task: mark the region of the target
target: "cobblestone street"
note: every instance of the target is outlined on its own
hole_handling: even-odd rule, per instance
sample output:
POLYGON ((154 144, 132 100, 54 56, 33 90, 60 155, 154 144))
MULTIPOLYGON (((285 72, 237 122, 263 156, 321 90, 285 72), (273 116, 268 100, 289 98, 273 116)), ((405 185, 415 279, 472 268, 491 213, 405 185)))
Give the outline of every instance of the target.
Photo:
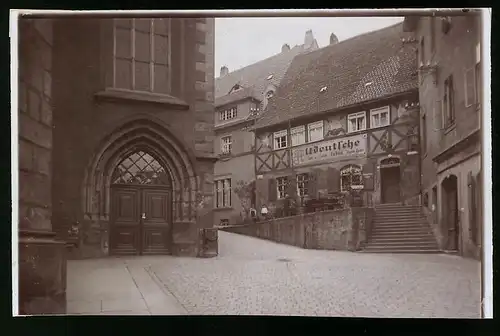
POLYGON ((68 282, 69 300, 86 300, 90 297, 99 297, 90 293, 100 286, 101 303, 91 303, 97 308, 97 312, 85 311, 77 307, 89 307, 90 303, 75 301, 78 313, 121 314, 203 314, 230 315, 247 314, 368 317, 439 317, 480 318, 480 267, 479 262, 448 255, 404 255, 370 254, 330 251, 307 250, 225 232, 219 232, 219 257, 210 259, 159 257, 111 258, 102 260, 100 270, 95 269, 96 260, 71 261, 68 282), (99 278, 114 270, 116 274, 115 280, 99 278), (124 296, 137 301, 126 301, 124 296), (95 276, 91 282, 89 276, 95 276))
POLYGON ((173 258, 152 266, 151 270, 174 295, 190 314, 262 314, 285 315, 353 316, 388 317, 479 317, 480 297, 480 267, 478 262, 447 255, 397 255, 369 254, 329 251, 306 250, 220 231, 219 257, 212 259, 193 259, 173 258))

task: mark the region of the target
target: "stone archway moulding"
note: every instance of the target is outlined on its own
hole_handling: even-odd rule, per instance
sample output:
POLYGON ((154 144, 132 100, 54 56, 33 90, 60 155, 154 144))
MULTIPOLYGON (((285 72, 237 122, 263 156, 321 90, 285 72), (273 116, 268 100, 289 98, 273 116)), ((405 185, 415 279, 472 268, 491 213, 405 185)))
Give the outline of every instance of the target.
POLYGON ((194 164, 194 156, 181 140, 174 135, 166 125, 150 118, 138 117, 124 121, 122 125, 108 134, 100 144, 86 169, 82 189, 82 206, 85 219, 94 222, 109 221, 110 205, 110 186, 112 173, 117 164, 128 155, 137 150, 144 150, 156 156, 168 172, 172 181, 174 222, 191 222, 196 220, 196 209, 195 205, 197 193, 199 189, 199 183, 194 164))

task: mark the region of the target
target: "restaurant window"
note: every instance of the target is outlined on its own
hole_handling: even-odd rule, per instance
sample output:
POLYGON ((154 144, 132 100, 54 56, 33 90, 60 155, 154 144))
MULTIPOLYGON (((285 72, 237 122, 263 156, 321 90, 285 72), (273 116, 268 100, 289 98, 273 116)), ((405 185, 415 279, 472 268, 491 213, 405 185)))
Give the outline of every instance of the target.
POLYGON ((291 136, 291 146, 295 146, 304 144, 305 142, 305 126, 301 125, 303 126, 300 126, 292 128, 290 132, 291 136))
POLYGON ((281 130, 283 131, 275 132, 274 135, 274 149, 279 149, 286 148, 287 146, 287 130, 281 130))
POLYGON ((142 19, 133 19, 114 19, 113 60, 113 87, 123 89, 169 94, 170 88, 170 18, 142 19))
POLYGON ((214 181, 215 186, 216 198, 216 208, 232 207, 231 206, 231 181, 230 177, 225 179, 221 179, 214 181))
POLYGON ((301 173, 303 174, 298 174, 296 178, 297 178, 297 188, 298 196, 302 197, 304 196, 308 196, 308 188, 307 188, 309 180, 309 174, 307 173, 301 173))
POLYGON ((390 107, 388 106, 370 110, 371 120, 371 128, 374 128, 381 127, 389 125, 390 121, 390 107))
POLYGON ((341 182, 341 191, 350 191, 353 186, 358 186, 362 185, 362 176, 361 167, 356 165, 349 165, 344 167, 340 170, 341 182))
POLYGON ((365 130, 366 128, 366 113, 364 112, 359 112, 357 113, 349 114, 347 120, 348 118, 348 131, 349 133, 359 131, 365 130))
POLYGON ((311 123, 307 125, 308 131, 308 142, 312 142, 322 140, 324 136, 324 123, 322 120, 317 122, 311 123))
POLYGON ((288 183, 288 179, 285 175, 285 177, 279 177, 276 179, 277 197, 279 199, 284 199, 287 195, 286 190, 287 192, 288 183))

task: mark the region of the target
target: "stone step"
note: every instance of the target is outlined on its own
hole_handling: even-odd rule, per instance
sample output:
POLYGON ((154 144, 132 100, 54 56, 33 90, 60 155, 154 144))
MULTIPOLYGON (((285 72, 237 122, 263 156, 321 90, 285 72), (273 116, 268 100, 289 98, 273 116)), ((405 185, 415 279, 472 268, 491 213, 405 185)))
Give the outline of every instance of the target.
POLYGON ((386 242, 372 241, 367 244, 367 248, 380 247, 384 248, 385 247, 396 248, 400 249, 401 248, 412 248, 419 247, 417 248, 426 247, 424 248, 431 247, 436 248, 438 247, 436 242, 430 241, 420 241, 422 242, 414 241, 406 241, 386 242))
POLYGON ((402 218, 423 218, 425 219, 426 217, 419 213, 420 214, 376 214, 372 217, 375 219, 383 219, 402 218))
POLYGON ((410 236, 409 237, 405 236, 400 236, 388 237, 384 235, 377 237, 371 237, 369 244, 372 243, 385 243, 400 242, 404 242, 409 244, 414 242, 418 243, 419 242, 435 242, 435 240, 433 236, 429 234, 430 235, 424 235, 416 237, 410 236))
POLYGON ((422 225, 420 226, 409 226, 407 227, 403 226, 375 227, 371 230, 373 234, 378 233, 398 233, 402 234, 411 233, 422 231, 432 233, 431 229, 427 226, 422 225))
POLYGON ((415 233, 405 234, 403 235, 399 233, 392 234, 394 233, 379 233, 371 235, 369 240, 368 243, 373 240, 379 240, 383 239, 385 240, 389 240, 412 239, 435 239, 433 235, 429 233, 423 232, 419 232, 415 233))
POLYGON ((412 249, 394 249, 390 248, 386 249, 370 249, 366 248, 366 249, 359 251, 362 253, 377 253, 398 254, 440 254, 443 252, 438 249, 420 249, 416 248, 412 249))
POLYGON ((420 209, 422 207, 419 205, 403 205, 396 203, 392 203, 394 204, 381 204, 377 205, 373 208, 378 209, 416 209, 416 208, 420 209))
POLYGON ((422 210, 422 208, 418 206, 418 207, 375 207, 375 211, 380 212, 406 212, 404 211, 411 212, 421 212, 422 210))
POLYGON ((399 218, 397 217, 404 218, 427 218, 419 212, 420 213, 406 213, 389 214, 374 213, 376 214, 372 217, 375 218, 399 218))
POLYGON ((429 227, 429 225, 425 222, 419 222, 416 221, 412 222, 389 222, 377 223, 373 223, 373 227, 374 229, 379 228, 385 228, 392 227, 396 228, 401 227, 420 227, 424 226, 425 227, 429 227))
POLYGON ((378 219, 374 219, 373 224, 374 222, 374 226, 381 224, 399 224, 410 223, 419 224, 426 223, 428 222, 424 219, 420 218, 402 218, 380 219, 376 218, 378 219))

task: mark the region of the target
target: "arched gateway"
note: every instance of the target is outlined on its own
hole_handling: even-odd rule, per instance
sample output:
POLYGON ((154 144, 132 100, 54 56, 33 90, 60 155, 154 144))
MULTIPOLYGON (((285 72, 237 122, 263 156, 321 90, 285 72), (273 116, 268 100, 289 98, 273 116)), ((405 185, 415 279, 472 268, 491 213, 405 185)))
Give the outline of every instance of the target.
POLYGON ((136 119, 128 122, 108 136, 102 144, 87 169, 83 189, 83 205, 85 217, 95 227, 99 228, 102 233, 110 255, 172 254, 174 226, 187 225, 196 221, 196 197, 199 183, 194 170, 193 159, 186 146, 161 123, 147 119, 136 119))

